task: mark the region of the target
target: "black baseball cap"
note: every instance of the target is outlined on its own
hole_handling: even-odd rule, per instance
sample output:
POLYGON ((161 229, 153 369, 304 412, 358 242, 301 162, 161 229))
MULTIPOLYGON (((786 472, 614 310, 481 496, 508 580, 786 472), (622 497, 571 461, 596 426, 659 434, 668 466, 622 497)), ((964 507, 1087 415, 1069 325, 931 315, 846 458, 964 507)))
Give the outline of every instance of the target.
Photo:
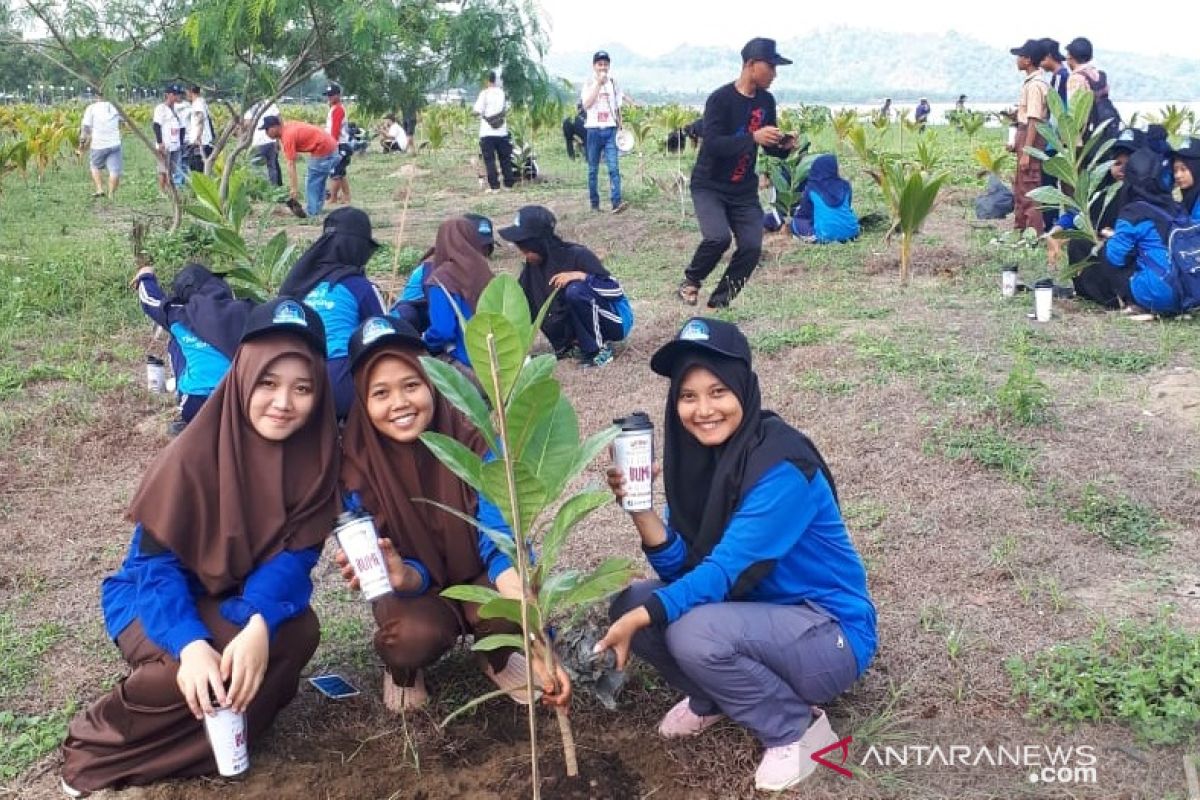
POLYGON ((1114 153, 1121 151, 1131 153, 1145 145, 1145 135, 1142 130, 1134 128, 1124 128, 1117 136, 1110 150, 1114 153))
POLYGON ((608 52, 604 50, 599 50, 594 53, 592 61, 593 65, 594 64, 602 60, 607 61, 611 63, 611 59, 608 52))
POLYGON ((748 41, 741 51, 741 56, 743 63, 750 61, 764 61, 774 65, 791 65, 792 61, 782 56, 777 52, 775 39, 758 37, 748 41))
POLYGON ((183 87, 175 83, 168 83, 164 89, 164 94, 171 94, 182 95, 184 91, 183 87))
POLYGON ((323 233, 335 233, 357 237, 365 239, 376 249, 381 244, 373 238, 370 218, 363 210, 348 206, 334 210, 324 220, 323 233))
POLYGON ((463 215, 465 219, 469 220, 474 226, 480 242, 481 247, 486 254, 490 256, 494 250, 495 246, 494 233, 494 227, 492 222, 488 217, 481 215, 472 213, 468 213, 463 215))
POLYGON ((353 332, 348 345, 350 371, 355 371, 368 355, 384 345, 393 344, 409 349, 416 349, 422 354, 428 354, 427 347, 417 330, 407 321, 389 316, 371 316, 353 332))
POLYGON ((342 93, 342 88, 337 82, 330 82, 322 93, 325 96, 340 96, 342 93))
POLYGON ((1190 137, 1182 141, 1181 145, 1173 149, 1173 155, 1180 158, 1189 159, 1200 159, 1200 139, 1190 137))
POLYGON ((1027 39, 1024 44, 1018 47, 1009 49, 1012 55, 1027 57, 1036 64, 1042 60, 1046 53, 1046 48, 1043 40, 1027 39))
POLYGON ((751 363, 751 349, 745 336, 735 324, 718 319, 703 317, 693 317, 682 326, 674 339, 663 346, 651 357, 650 366, 655 373, 671 378, 674 366, 678 359, 688 352, 703 351, 742 361, 749 367, 751 363))
POLYGON ((282 121, 279 116, 269 115, 262 118, 261 123, 261 127, 264 131, 273 127, 280 126, 282 125, 282 121))
POLYGON ((278 297, 255 307, 249 312, 240 342, 243 343, 270 333, 285 332, 299 335, 305 339, 314 352, 324 357, 326 353, 325 328, 319 315, 311 308, 299 300, 289 297, 278 297))
POLYGON ((1059 42, 1051 38, 1044 38, 1039 41, 1043 48, 1043 57, 1049 56, 1058 62, 1065 62, 1065 58, 1059 49, 1059 42))
POLYGON ((552 212, 542 206, 536 205, 528 205, 519 209, 512 225, 501 229, 499 233, 501 237, 515 244, 535 239, 548 238, 554 234, 556 223, 556 219, 552 212))

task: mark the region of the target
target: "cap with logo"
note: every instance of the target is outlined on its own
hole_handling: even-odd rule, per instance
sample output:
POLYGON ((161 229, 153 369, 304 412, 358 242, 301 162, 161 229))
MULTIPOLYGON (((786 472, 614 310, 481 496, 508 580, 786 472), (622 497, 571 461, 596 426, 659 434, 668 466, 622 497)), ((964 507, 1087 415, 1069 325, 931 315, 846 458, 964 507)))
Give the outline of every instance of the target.
POLYGON ((743 63, 751 61, 764 61, 774 65, 789 65, 793 62, 779 54, 776 48, 776 40, 768 38, 758 37, 748 41, 741 51, 741 56, 743 63))
POLYGON ((279 297, 257 306, 248 315, 241 339, 242 343, 272 333, 281 332, 294 333, 304 338, 311 348, 323 357, 326 352, 325 328, 320 316, 311 308, 297 299, 286 297, 279 297))
POLYGON ((475 227, 481 247, 486 254, 490 256, 494 250, 495 246, 494 233, 494 227, 492 221, 487 217, 482 215, 471 213, 467 213, 463 215, 465 219, 469 220, 475 227))
POLYGON ((556 224, 556 219, 552 212, 542 206, 534 205, 528 205, 519 209, 512 225, 499 230, 500 236, 509 241, 518 244, 525 241, 546 238, 554 235, 556 224))
POLYGON ((342 88, 337 82, 330 82, 322 93, 325 96, 340 96, 342 93, 342 88))
POLYGON ((606 61, 611 63, 611 59, 608 52, 604 50, 597 50, 593 56, 592 63, 594 64, 600 61, 606 61))
POLYGON ((705 351, 744 362, 747 366, 751 366, 751 351, 747 339, 735 324, 714 318, 694 317, 684 324, 674 339, 662 347, 652 356, 650 364, 652 371, 670 378, 676 361, 688 352, 705 351))
POLYGON ((164 94, 172 94, 181 95, 185 93, 183 87, 175 83, 168 83, 164 89, 164 94))
POLYGON ((1124 128, 1117 136, 1113 143, 1111 150, 1114 154, 1117 152, 1132 152, 1144 146, 1145 144, 1145 135, 1142 130, 1134 128, 1124 128))
POLYGON ((1200 139, 1190 137, 1183 140, 1181 144, 1173 149, 1173 154, 1178 157, 1186 159, 1200 159, 1200 139))
POLYGON ((352 335, 348 343, 349 365, 353 373, 369 354, 385 344, 394 344, 417 350, 423 355, 429 351, 417 330, 407 321, 388 316, 372 316, 363 322, 352 335))

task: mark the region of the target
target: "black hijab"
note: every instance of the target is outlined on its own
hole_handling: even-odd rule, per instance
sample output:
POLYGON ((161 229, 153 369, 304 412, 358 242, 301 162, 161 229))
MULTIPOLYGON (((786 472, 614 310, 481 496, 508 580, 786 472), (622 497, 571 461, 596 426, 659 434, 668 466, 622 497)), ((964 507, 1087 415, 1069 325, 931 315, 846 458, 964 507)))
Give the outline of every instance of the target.
POLYGON ((1146 220, 1153 221, 1165 245, 1168 240, 1169 231, 1172 224, 1188 216, 1183 208, 1163 185, 1162 180, 1164 156, 1148 148, 1141 148, 1132 153, 1125 167, 1123 185, 1119 193, 1120 218, 1134 225, 1146 220))
POLYGON ((279 295, 303 299, 318 285, 323 282, 334 284, 353 275, 365 275, 365 265, 379 245, 372 237, 370 218, 364 211, 350 206, 332 211, 326 218, 322 235, 309 247, 292 268, 279 290, 279 295))
MULTIPOLYGON (((552 232, 542 237, 523 240, 519 243, 519 247, 539 253, 541 262, 535 266, 526 262, 518 278, 518 283, 522 288, 530 305, 532 314, 536 315, 553 291, 550 281, 553 276, 561 272, 577 271, 608 278, 610 274, 602 265, 598 257, 583 245, 566 242, 552 232)), ((553 309, 565 308, 563 294, 559 291, 553 309)))
POLYGON ((1193 183, 1190 188, 1182 191, 1182 204, 1186 213, 1193 214, 1198 202, 1200 202, 1200 157, 1188 157, 1177 153, 1175 159, 1183 163, 1192 176, 1193 183))
MULTIPOLYGON (((763 475, 782 460, 794 464, 810 481, 819 470, 825 477, 836 497, 836 485, 825 461, 811 440, 772 412, 763 410, 758 380, 748 361, 694 348, 680 355, 673 365, 665 415, 664 478, 671 525, 684 539, 688 548, 687 564, 690 568, 705 558, 719 543, 738 505, 763 475), (702 444, 683 427, 677 409, 680 387, 690 368, 700 366, 712 372, 735 394, 742 406, 743 418, 738 428, 726 442, 713 448, 702 444)), ((747 571, 730 594, 734 598, 744 595, 775 566, 769 563, 747 571)))
POLYGON ((171 319, 180 321, 199 337, 213 346, 231 360, 235 355, 249 312, 255 305, 253 301, 237 299, 226 281, 208 270, 204 265, 193 262, 186 264, 172 282, 172 295, 166 302, 171 319))

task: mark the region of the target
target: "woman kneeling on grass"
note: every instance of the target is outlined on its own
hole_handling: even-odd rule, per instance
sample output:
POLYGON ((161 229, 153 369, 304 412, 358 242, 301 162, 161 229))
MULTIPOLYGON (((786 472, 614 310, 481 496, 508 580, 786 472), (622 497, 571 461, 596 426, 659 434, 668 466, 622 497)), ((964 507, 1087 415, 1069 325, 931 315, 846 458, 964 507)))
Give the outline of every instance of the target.
MULTIPOLYGON (((825 713, 814 704, 827 703, 846 691, 865 670, 876 650, 875 611, 867 590, 865 568, 847 534, 828 467, 810 440, 774 414, 763 409, 748 342, 734 324, 714 319, 694 318, 650 360, 653 371, 671 379, 665 416, 664 470, 668 512, 664 520, 651 510, 630 512, 650 563, 661 579, 635 583, 616 598, 611 609, 612 624, 597 649, 614 649, 619 667, 624 667, 630 649, 651 663, 673 687, 687 695, 661 721, 658 732, 667 739, 698 735, 726 715, 751 730, 767 748, 755 777, 757 789, 780 792, 806 778, 816 766, 810 755, 838 741, 825 713)), ((614 467, 607 476, 618 500, 624 495, 624 475, 614 467)))
MULTIPOLYGON (((518 633, 520 628, 500 619, 481 619, 478 605, 442 598, 441 590, 461 583, 493 586, 506 597, 520 598, 521 582, 508 557, 475 526, 425 500, 433 501, 477 519, 480 525, 505 533, 509 530, 499 510, 444 467, 418 437, 427 430, 450 436, 483 456, 487 449, 482 435, 432 387, 418 358, 429 353, 419 334, 407 323, 389 316, 367 319, 350 341, 350 362, 357 395, 344 431, 342 479, 347 510, 363 509, 373 514, 393 591, 372 603, 377 626, 373 645, 385 664, 383 696, 386 707, 395 712, 422 707, 429 699, 422 672, 453 647, 460 635, 473 634, 477 640, 494 633, 518 633)), ((485 674, 518 703, 527 704, 524 656, 507 647, 486 653, 482 663, 485 674)), ((343 551, 336 558, 352 588, 359 585, 343 551)), ((547 697, 547 702, 566 703, 569 693, 547 697)), ((566 676, 560 672, 560 682, 566 687, 566 676)))
POLYGON ((72 721, 64 747, 63 791, 74 798, 103 788, 211 773, 217 768, 201 719, 221 705, 246 714, 249 741, 253 744, 296 693, 298 678, 319 642, 318 620, 309 606, 312 589, 310 576, 337 511, 337 430, 332 393, 324 366, 324 330, 317 314, 293 299, 279 299, 253 309, 228 374, 188 427, 152 463, 127 513, 136 524, 130 549, 120 570, 102 583, 101 596, 105 625, 132 670, 115 688, 72 721))

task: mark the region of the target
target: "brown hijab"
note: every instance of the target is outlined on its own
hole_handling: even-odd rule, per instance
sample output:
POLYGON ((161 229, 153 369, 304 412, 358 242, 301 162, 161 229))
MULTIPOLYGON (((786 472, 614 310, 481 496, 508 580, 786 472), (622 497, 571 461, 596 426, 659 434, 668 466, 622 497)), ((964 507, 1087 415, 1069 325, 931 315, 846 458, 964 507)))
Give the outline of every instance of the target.
POLYGON ((187 428, 152 462, 126 514, 158 543, 172 551, 214 596, 237 588, 256 566, 285 549, 304 549, 322 543, 331 530, 337 511, 337 432, 332 395, 323 358, 312 351, 300 337, 286 333, 271 333, 241 344, 227 374, 187 428), (248 417, 250 397, 260 377, 273 361, 283 356, 297 356, 310 362, 315 404, 305 425, 281 443, 264 439, 254 429, 248 417))
POLYGON ((477 308, 479 296, 493 277, 487 258, 480 250, 479 237, 476 225, 467 219, 460 217, 444 221, 439 227, 433 253, 433 269, 424 276, 423 283, 427 286, 441 284, 448 292, 461 296, 466 302, 473 313, 477 308))
POLYGON ((367 413, 368 381, 375 365, 384 357, 395 357, 412 366, 427 384, 434 398, 433 416, 428 429, 452 437, 482 456, 486 451, 485 441, 478 431, 433 388, 420 365, 416 350, 392 343, 380 345, 353 374, 357 399, 351 410, 343 434, 342 480, 345 490, 359 493, 364 507, 373 514, 379 535, 389 537, 402 557, 416 558, 428 569, 435 589, 471 582, 483 571, 475 526, 427 502, 417 502, 416 497, 435 501, 473 517, 479 505, 474 491, 444 466, 422 442, 400 443, 377 432, 367 413))

